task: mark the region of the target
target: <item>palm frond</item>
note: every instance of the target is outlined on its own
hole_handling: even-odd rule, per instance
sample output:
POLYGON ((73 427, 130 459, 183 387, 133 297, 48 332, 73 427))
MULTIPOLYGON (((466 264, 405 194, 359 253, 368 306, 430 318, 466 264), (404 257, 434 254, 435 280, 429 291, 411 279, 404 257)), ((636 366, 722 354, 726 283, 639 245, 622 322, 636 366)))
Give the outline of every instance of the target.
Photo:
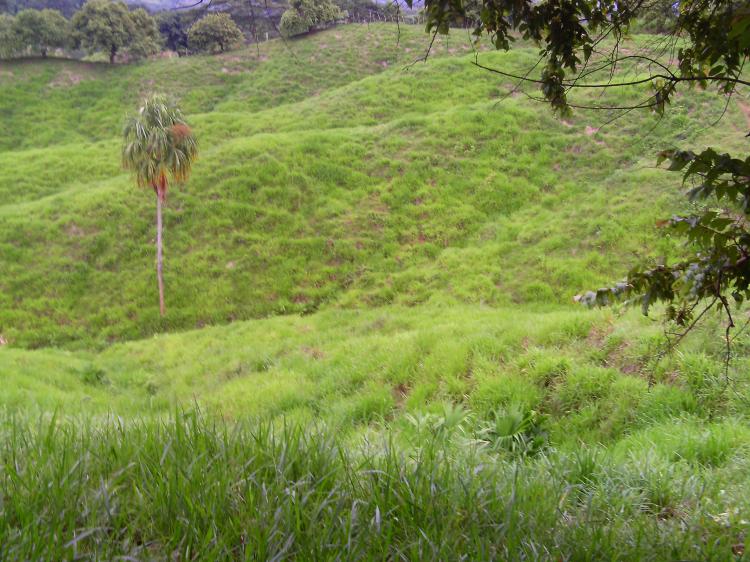
POLYGON ((154 95, 147 99, 136 115, 127 119, 123 131, 122 163, 124 167, 132 172, 139 186, 151 186, 162 200, 166 197, 169 180, 180 182, 187 180, 198 153, 198 145, 192 130, 186 122, 178 106, 170 99, 162 95, 154 95))

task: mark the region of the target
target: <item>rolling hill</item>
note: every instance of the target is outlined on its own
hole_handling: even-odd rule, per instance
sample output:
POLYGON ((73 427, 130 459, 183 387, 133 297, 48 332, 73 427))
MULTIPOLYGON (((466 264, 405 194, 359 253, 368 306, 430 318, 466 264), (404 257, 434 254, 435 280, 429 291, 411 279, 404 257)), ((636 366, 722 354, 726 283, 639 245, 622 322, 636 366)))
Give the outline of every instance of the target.
MULTIPOLYGON (((425 50, 423 36, 406 27, 398 44, 392 27, 345 26, 285 45, 281 41, 219 57, 194 57, 122 67, 54 60, 5 64, 0 84, 4 134, 0 138, 0 256, 0 333, 15 346, 96 347, 161 332, 281 314, 312 312, 322 307, 368 307, 389 304, 413 305, 426 302, 568 305, 574 294, 617 277, 637 258, 669 254, 670 242, 657 236, 652 226, 680 196, 674 179, 642 157, 650 148, 695 140, 704 122, 685 118, 709 102, 699 96, 685 100, 657 125, 649 115, 634 116, 598 129, 610 116, 585 112, 568 121, 559 121, 519 94, 506 96, 513 86, 473 67, 468 44, 446 42, 437 48, 427 64, 407 66, 425 50), (166 216, 168 316, 161 321, 153 297, 153 201, 119 168, 119 131, 125 115, 137 107, 139 96, 154 89, 179 97, 198 135, 203 150, 190 183, 172 191, 166 216)), ((484 53, 485 61, 522 69, 532 63, 533 52, 523 49, 508 55, 484 53)), ((707 106, 706 123, 722 109, 707 106)))
MULTIPOLYGON (((458 33, 439 39, 426 62, 416 62, 429 43, 421 28, 348 24, 288 42, 275 41, 218 56, 160 59, 124 66, 55 59, 6 61, 0 67, 0 337, 0 538, 0 558, 257 559, 614 559, 733 559, 747 532, 748 384, 745 336, 727 372, 715 317, 675 353, 663 357, 663 327, 631 310, 583 310, 571 297, 621 277, 634 262, 679 254, 683 249, 654 225, 685 205, 678 177, 655 167, 653 151, 671 146, 739 146, 746 121, 741 104, 731 102, 719 127, 724 105, 707 91, 678 97, 665 116, 583 110, 560 120, 514 84, 473 66, 475 47, 458 33), (200 142, 201 154, 189 183, 171 189, 166 214, 167 317, 158 316, 154 270, 154 201, 118 165, 122 120, 153 90, 178 98, 200 142)), ((479 46, 482 63, 523 72, 539 58, 532 45, 497 54, 479 46)), ((618 90, 613 101, 630 104, 644 93, 635 88, 618 90)), ((622 48, 643 44, 649 37, 633 37, 622 48)))

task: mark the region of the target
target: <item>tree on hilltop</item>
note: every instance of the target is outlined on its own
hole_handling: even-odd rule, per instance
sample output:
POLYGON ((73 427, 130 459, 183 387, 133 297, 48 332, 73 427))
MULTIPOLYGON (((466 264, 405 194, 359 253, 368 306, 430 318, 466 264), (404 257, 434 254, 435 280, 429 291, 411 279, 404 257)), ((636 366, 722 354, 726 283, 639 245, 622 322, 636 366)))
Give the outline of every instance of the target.
POLYGON ((312 29, 332 23, 339 19, 345 17, 345 13, 341 11, 339 7, 329 0, 291 0, 289 9, 285 11, 282 15, 280 23, 280 32, 284 37, 289 37, 306 33, 312 29))
POLYGON ((156 21, 144 8, 139 8, 129 13, 134 27, 134 31, 127 48, 128 54, 135 58, 144 58, 148 56, 159 52, 162 45, 162 38, 156 21))
POLYGON ((28 49, 38 53, 43 57, 47 57, 48 51, 52 49, 64 47, 68 41, 69 33, 69 27, 68 22, 59 11, 50 9, 39 10, 33 9, 27 9, 19 12, 15 18, 14 24, 18 45, 21 50, 28 49))
POLYGON ((188 43, 191 49, 202 52, 215 52, 217 49, 222 52, 241 42, 243 38, 242 32, 229 15, 225 13, 211 13, 194 23, 190 28, 188 32, 188 43))
POLYGON ((156 18, 159 31, 163 38, 166 49, 174 51, 181 56, 187 52, 188 48, 188 30, 195 18, 194 14, 187 12, 177 12, 171 11, 157 14, 156 18))
POLYGON ((16 54, 20 49, 20 43, 15 24, 15 17, 5 14, 0 14, 0 58, 9 58, 16 54))
POLYGON ((147 99, 138 113, 127 121, 123 134, 122 162, 124 167, 134 173, 137 185, 153 189, 156 197, 156 227, 157 231, 156 248, 157 257, 156 262, 160 313, 163 317, 166 311, 165 305, 163 271, 163 233, 162 206, 166 201, 170 182, 183 182, 187 180, 198 151, 195 136, 183 117, 182 112, 176 104, 162 95, 154 95, 147 99))
POLYGON ((119 0, 89 0, 71 19, 73 31, 74 44, 85 49, 90 53, 103 51, 108 54, 110 63, 114 63, 118 53, 126 49, 136 59, 159 51, 160 39, 154 19, 143 8, 131 12, 125 3, 119 0))
POLYGON ((80 46, 92 53, 100 50, 108 53, 110 63, 114 63, 116 55, 128 45, 135 30, 129 11, 125 3, 120 1, 100 0, 89 0, 71 19, 76 46, 80 46))

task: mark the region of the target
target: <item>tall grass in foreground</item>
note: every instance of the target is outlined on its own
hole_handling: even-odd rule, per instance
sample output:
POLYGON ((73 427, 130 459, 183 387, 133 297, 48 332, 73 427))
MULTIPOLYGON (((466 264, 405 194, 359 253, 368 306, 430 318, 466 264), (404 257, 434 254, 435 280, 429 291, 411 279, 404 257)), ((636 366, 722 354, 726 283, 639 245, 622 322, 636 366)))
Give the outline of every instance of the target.
POLYGON ((0 440, 0 559, 70 560, 74 559, 329 560, 521 560, 717 560, 734 559, 741 537, 733 523, 705 514, 704 497, 713 491, 702 471, 681 470, 679 463, 663 464, 644 455, 615 462, 600 450, 586 449, 567 455, 549 450, 531 457, 491 453, 479 446, 457 446, 445 428, 419 432, 410 445, 388 432, 354 447, 341 443, 324 427, 283 426, 247 422, 230 425, 189 412, 167 420, 125 421, 118 419, 92 421, 3 419, 0 440))

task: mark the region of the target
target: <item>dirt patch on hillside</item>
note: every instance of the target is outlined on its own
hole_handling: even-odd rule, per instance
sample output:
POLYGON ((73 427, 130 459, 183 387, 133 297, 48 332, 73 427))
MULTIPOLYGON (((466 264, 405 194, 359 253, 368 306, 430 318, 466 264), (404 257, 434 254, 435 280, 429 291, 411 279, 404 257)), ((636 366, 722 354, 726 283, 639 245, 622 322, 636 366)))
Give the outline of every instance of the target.
POLYGON ((65 231, 66 235, 70 238, 79 238, 85 236, 86 232, 81 228, 77 225, 72 222, 66 226, 65 231))
POLYGON ((74 86, 89 78, 86 74, 79 72, 74 72, 68 69, 62 69, 49 84, 50 87, 69 87, 74 86))
POLYGON ((392 388, 391 393, 394 401, 397 408, 402 408, 404 405, 408 397, 410 392, 410 387, 403 383, 400 383, 392 388))

